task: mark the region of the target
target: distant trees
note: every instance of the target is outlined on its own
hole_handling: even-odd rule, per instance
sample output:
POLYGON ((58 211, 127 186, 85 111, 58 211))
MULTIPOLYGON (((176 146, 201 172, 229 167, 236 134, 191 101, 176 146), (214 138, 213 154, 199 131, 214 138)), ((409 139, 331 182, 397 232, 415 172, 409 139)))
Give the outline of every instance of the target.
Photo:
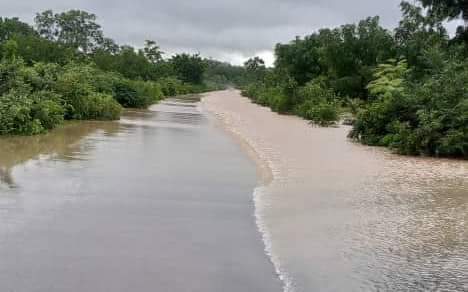
POLYGON ((151 40, 147 40, 146 39, 145 44, 143 51, 145 56, 151 63, 156 64, 162 61, 163 59, 163 54, 164 54, 160 49, 160 48, 156 43, 156 42, 151 40))
POLYGON ((244 64, 244 68, 245 67, 247 71, 251 71, 251 72, 265 69, 265 64, 264 60, 257 56, 256 57, 248 59, 244 64))
POLYGON ((297 38, 288 44, 278 44, 275 49, 276 59, 276 68, 291 76, 299 85, 303 85, 312 79, 321 78, 331 87, 343 96, 366 98, 367 94, 366 87, 372 75, 372 68, 378 63, 396 56, 395 43, 390 32, 380 26, 378 17, 364 19, 356 25, 344 25, 333 30, 325 29, 304 38, 297 38))
POLYGON ((38 36, 37 32, 29 25, 21 21, 17 18, 4 18, 0 17, 0 43, 8 40, 15 36, 38 36))
POLYGON ((246 74, 247 79, 253 81, 258 81, 262 80, 265 76, 266 70, 266 68, 264 60, 257 56, 252 58, 251 58, 244 62, 244 67, 246 74))
MULTIPOLYGON (((95 15, 84 11, 74 10, 58 13, 48 10, 36 15, 36 29, 16 18, 0 18, 0 135, 24 135, 39 134, 54 128, 65 120, 74 119, 112 120, 120 117, 122 107, 144 108, 166 96, 201 92, 216 88, 228 79, 210 79, 211 88, 205 84, 205 70, 212 62, 202 59, 199 55, 179 54, 165 61, 163 53, 155 41, 146 41, 143 49, 137 49, 131 46, 117 44, 114 40, 105 37, 95 15)), ((230 66, 218 67, 216 74, 223 75, 236 74, 240 76, 242 71, 232 71, 230 66)))
POLYGON ((170 63, 171 63, 173 67, 177 77, 183 81, 196 84, 201 84, 203 79, 203 74, 205 70, 206 66, 202 58, 197 54, 191 55, 183 53, 184 54, 179 54, 174 56, 170 59, 170 63))
POLYGON ((48 10, 36 15, 35 20, 38 33, 46 39, 58 42, 79 50, 86 54, 91 52, 102 44, 104 40, 103 33, 99 24, 96 23, 96 15, 80 10, 72 10, 60 13, 54 14, 52 10, 48 10))

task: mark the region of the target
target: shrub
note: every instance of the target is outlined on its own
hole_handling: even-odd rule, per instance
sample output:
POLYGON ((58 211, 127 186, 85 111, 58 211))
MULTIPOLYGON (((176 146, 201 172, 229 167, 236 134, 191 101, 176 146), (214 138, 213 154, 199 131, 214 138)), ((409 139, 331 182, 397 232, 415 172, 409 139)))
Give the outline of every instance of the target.
POLYGON ((246 97, 248 97, 254 100, 258 97, 261 85, 260 83, 250 83, 252 84, 248 84, 241 92, 242 95, 246 97))
POLYGON ((102 93, 93 93, 87 97, 87 112, 86 119, 103 120, 114 120, 119 119, 121 112, 122 108, 111 95, 106 94, 102 93))
POLYGON ((32 109, 32 118, 40 121, 41 125, 44 129, 49 130, 54 128, 62 123, 63 123, 65 110, 60 103, 60 96, 49 91, 42 91, 40 92, 34 93, 31 97, 34 102, 32 109))
POLYGON ((335 124, 339 117, 339 113, 338 106, 334 103, 329 102, 321 100, 317 103, 311 100, 305 102, 298 106, 296 113, 300 116, 306 119, 311 121, 316 124, 322 126, 329 126, 335 124))
POLYGON ((181 81, 175 78, 169 77, 158 80, 158 82, 161 86, 161 89, 165 97, 166 96, 175 96, 179 94, 183 94, 182 91, 183 87, 181 81))
MULTIPOLYGON (((417 154, 441 156, 453 156, 468 157, 468 96, 468 63, 463 64, 449 63, 440 72, 433 75, 422 83, 398 82, 399 86, 385 86, 383 91, 379 90, 377 98, 366 106, 358 115, 351 136, 366 144, 388 146, 403 154, 417 154)), ((390 79, 386 85, 394 83, 390 79)))
POLYGON ((39 98, 37 95, 32 95, 21 91, 11 90, 10 92, 0 96, 0 134, 4 135, 7 134, 32 135, 41 133, 48 129, 52 129, 63 122, 63 109, 58 103, 51 99, 47 99, 43 96, 39 98))
POLYGON ((140 103, 138 99, 138 94, 129 81, 122 79, 113 84, 113 97, 124 107, 135 107, 133 108, 139 107, 140 103))
POLYGON ((21 135, 32 134, 37 134, 43 132, 44 128, 40 124, 40 122, 32 117, 32 110, 33 102, 25 93, 11 91, 1 96, 0 97, 0 130, 1 134, 17 134, 21 135))
POLYGON ((339 119, 339 106, 337 103, 338 99, 333 90, 328 88, 316 81, 311 81, 298 90, 297 104, 294 110, 296 114, 321 126, 329 126, 336 123, 339 119))
POLYGON ((313 80, 305 85, 304 87, 301 87, 298 91, 297 103, 299 104, 303 102, 310 101, 314 102, 329 101, 336 101, 337 97, 332 89, 328 88, 318 80, 313 80))
POLYGON ((263 105, 271 107, 272 110, 279 113, 285 113, 289 111, 290 105, 290 98, 284 94, 282 88, 278 87, 268 87, 261 90, 257 99, 257 102, 263 105))
POLYGON ((140 107, 146 107, 162 99, 163 97, 163 93, 161 87, 158 83, 149 81, 132 81, 131 84, 137 94, 139 101, 140 107))
POLYGON ((118 119, 121 111, 120 105, 114 100, 110 94, 99 92, 93 77, 98 73, 95 68, 88 66, 78 66, 74 64, 66 66, 63 73, 59 76, 55 86, 55 91, 61 95, 63 100, 64 106, 66 110, 65 118, 70 119, 84 120, 89 119, 103 120, 118 119), (96 104, 103 101, 102 105, 96 104))

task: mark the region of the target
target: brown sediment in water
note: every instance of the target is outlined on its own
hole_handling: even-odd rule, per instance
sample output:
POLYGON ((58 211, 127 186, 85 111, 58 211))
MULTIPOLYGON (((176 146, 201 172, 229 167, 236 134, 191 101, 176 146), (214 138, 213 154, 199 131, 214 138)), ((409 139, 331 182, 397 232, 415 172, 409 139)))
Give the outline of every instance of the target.
POLYGON ((148 110, 127 110, 118 122, 90 122, 68 125, 44 135, 31 137, 3 137, 0 142, 0 291, 116 291, 190 291, 194 292, 281 291, 281 285, 264 253, 252 215, 254 211, 250 190, 256 186, 255 166, 238 147, 200 111, 194 97, 190 104, 185 97, 166 100, 148 110))
POLYGON ((384 149, 363 146, 352 142, 346 138, 349 127, 327 128, 314 127, 298 117, 277 115, 266 108, 255 105, 234 90, 208 94, 203 100, 204 107, 221 119, 225 128, 252 150, 263 174, 270 173, 271 179, 260 182, 261 187, 256 190, 256 202, 259 227, 264 234, 266 247, 284 281, 286 290, 305 291, 420 290, 440 289, 450 291, 468 290, 468 227, 468 161, 398 156, 384 149))

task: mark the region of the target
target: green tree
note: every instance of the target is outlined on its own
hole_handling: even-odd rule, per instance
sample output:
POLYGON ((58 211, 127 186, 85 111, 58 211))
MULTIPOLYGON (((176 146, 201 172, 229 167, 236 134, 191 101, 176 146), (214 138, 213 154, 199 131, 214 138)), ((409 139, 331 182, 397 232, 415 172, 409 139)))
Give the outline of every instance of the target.
POLYGON ((244 64, 244 66, 246 69, 246 70, 254 72, 254 71, 263 70, 265 69, 265 64, 264 60, 257 56, 256 57, 248 59, 244 64))
POLYGON ((368 87, 371 96, 376 97, 385 96, 395 94, 401 94, 404 89, 403 85, 406 76, 408 72, 408 66, 406 60, 402 60, 398 62, 395 60, 389 60, 389 62, 384 64, 380 64, 374 72, 373 76, 374 80, 369 83, 368 87))
POLYGON ((3 51, 3 56, 8 59, 12 59, 16 58, 18 51, 18 43, 14 40, 10 39, 4 43, 2 47, 3 51))
POLYGON ((103 42, 103 34, 100 25, 96 23, 96 16, 85 11, 77 10, 71 10, 61 13, 54 14, 52 10, 48 10, 36 15, 35 20, 36 26, 39 34, 47 39, 59 42, 71 47, 79 50, 86 54, 91 52, 103 42))
POLYGON ((430 16, 436 18, 440 21, 447 20, 451 20, 460 18, 464 20, 464 26, 459 26, 457 29, 457 36, 455 37, 455 41, 463 41, 464 43, 468 43, 468 1, 464 0, 447 0, 443 1, 439 0, 419 0, 425 8, 427 8, 430 16))
POLYGON ((468 1, 464 0, 419 0, 423 6, 428 8, 430 14, 437 17, 441 19, 450 19, 450 20, 458 18, 462 18, 465 22, 465 26, 468 27, 468 1))
POLYGON ((163 54, 164 54, 160 49, 160 48, 155 41, 149 40, 145 40, 145 45, 143 50, 146 57, 151 63, 156 64, 162 61, 163 59, 163 54))
POLYGON ((17 18, 0 18, 0 43, 4 42, 10 39, 14 36, 22 35, 23 36, 37 36, 36 31, 29 25, 21 21, 17 18))
POLYGON ((412 68, 412 75, 413 79, 419 79, 424 77, 427 73, 431 65, 427 63, 427 55, 431 53, 431 50, 438 49, 446 51, 449 45, 449 37, 445 28, 442 23, 432 16, 425 15, 422 8, 403 1, 401 7, 403 17, 399 25, 395 30, 395 39, 397 43, 398 50, 398 54, 407 60, 409 67, 412 68))
POLYGON ((253 81, 258 81, 262 80, 265 76, 266 70, 266 68, 264 60, 257 56, 252 58, 251 58, 244 62, 244 67, 246 71, 247 75, 247 78, 253 81))
POLYGON ((178 54, 174 56, 170 59, 170 63, 171 63, 178 78, 182 81, 197 84, 201 84, 203 80, 203 76, 206 66, 202 58, 197 54, 191 55, 183 53, 184 54, 178 54))

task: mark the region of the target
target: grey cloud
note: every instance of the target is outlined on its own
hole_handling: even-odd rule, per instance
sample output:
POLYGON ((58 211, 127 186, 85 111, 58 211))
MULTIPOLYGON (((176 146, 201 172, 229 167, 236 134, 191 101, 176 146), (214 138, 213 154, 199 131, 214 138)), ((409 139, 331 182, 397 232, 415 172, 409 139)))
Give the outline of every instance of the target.
POLYGON ((130 1, 126 0, 103 0, 99 1, 77 0, 62 1, 58 0, 18 0, 14 1, 0 0, 2 16, 17 16, 31 23, 35 12, 50 9, 61 11, 69 9, 83 9, 94 13, 98 16, 106 35, 113 38, 119 42, 140 46, 145 39, 155 39, 167 53, 184 51, 199 52, 203 55, 233 61, 233 56, 244 57, 271 50, 277 42, 285 42, 299 35, 308 34, 322 27, 337 26, 341 24, 353 22, 368 16, 380 15, 384 26, 391 27, 395 26, 400 16, 398 4, 401 0, 288 0, 200 0, 196 1, 176 0, 167 1, 151 0, 130 1))

